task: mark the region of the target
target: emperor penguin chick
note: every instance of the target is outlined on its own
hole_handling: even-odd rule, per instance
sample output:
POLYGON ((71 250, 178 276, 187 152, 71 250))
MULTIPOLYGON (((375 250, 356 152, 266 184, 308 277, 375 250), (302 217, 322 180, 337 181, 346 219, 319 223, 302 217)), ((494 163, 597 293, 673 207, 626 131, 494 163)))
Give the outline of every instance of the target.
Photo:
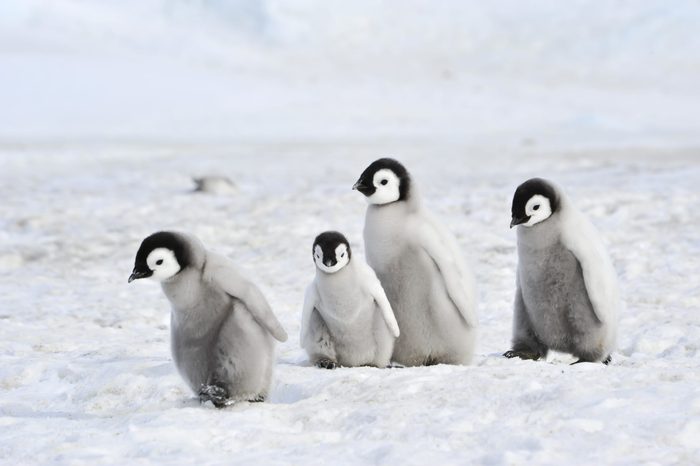
POLYGON ((550 349, 570 353, 583 362, 601 361, 606 364, 611 360, 610 354, 615 348, 618 312, 621 306, 616 274, 599 234, 590 222, 578 211, 560 188, 550 181, 534 178, 523 183, 517 188, 513 198, 511 227, 518 225, 517 238, 518 261, 514 310, 512 349, 504 354, 507 358, 537 359, 545 357, 550 349))
POLYGON ((390 363, 395 338, 399 336, 399 328, 389 302, 380 283, 373 270, 360 259, 352 257, 350 246, 344 235, 334 231, 327 231, 317 236, 313 243, 312 252, 316 268, 316 277, 307 289, 302 316, 301 342, 311 361, 318 367, 332 369, 338 365, 347 367, 364 366, 386 367, 390 363))
POLYGON ((159 282, 172 307, 171 320, 171 346, 174 362, 181 375, 202 402, 211 401, 218 408, 239 401, 263 401, 268 395, 273 368, 275 340, 286 341, 287 335, 260 290, 239 272, 227 258, 207 250, 197 238, 181 233, 164 231, 156 233, 144 239, 136 255, 134 268, 129 280, 151 278, 159 282))
POLYGON ((367 167, 353 187, 365 196, 369 204, 366 214, 364 230, 366 257, 369 264, 376 272, 395 313, 401 333, 395 344, 392 360, 407 366, 439 364, 468 364, 472 358, 477 324, 474 279, 464 263, 455 238, 420 203, 414 182, 405 167, 395 159, 383 158, 374 162, 367 167))

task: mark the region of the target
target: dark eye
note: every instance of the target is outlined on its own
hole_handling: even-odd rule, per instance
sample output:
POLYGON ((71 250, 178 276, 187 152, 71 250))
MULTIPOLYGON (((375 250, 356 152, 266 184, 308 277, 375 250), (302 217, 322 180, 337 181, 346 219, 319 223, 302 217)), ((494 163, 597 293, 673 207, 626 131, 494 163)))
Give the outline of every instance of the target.
POLYGON ((163 259, 160 259, 156 261, 156 265, 162 265, 163 263, 163 259))
POLYGON ((388 180, 387 179, 383 179, 380 181, 381 185, 385 185, 388 184, 388 180))
POLYGON ((341 256, 341 258, 344 258, 345 257, 345 253, 342 253, 341 256))
POLYGON ((535 211, 539 209, 540 207, 540 205, 535 205, 534 207, 533 205, 533 210, 535 210, 535 211))

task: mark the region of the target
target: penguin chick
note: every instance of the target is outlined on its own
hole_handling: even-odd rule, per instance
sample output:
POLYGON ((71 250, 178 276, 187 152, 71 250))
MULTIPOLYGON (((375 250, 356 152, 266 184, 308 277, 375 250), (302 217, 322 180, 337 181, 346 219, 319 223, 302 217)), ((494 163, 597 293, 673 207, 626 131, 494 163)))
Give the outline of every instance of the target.
POLYGON ((192 180, 195 184, 194 192, 201 192, 213 194, 232 194, 237 192, 236 184, 228 177, 219 175, 209 175, 211 176, 193 177, 192 180))
POLYGON ((389 366, 395 339, 399 334, 399 328, 389 302, 373 270, 360 259, 352 257, 351 247, 343 234, 333 231, 327 231, 317 236, 312 247, 312 253, 316 268, 315 279, 307 289, 302 313, 301 342, 311 361, 318 367, 332 369, 338 365, 350 367, 369 365, 379 367, 389 366))
POLYGON ((172 307, 171 320, 171 349, 175 364, 182 377, 202 402, 211 401, 218 408, 240 401, 262 401, 268 396, 274 360, 274 340, 286 341, 287 335, 259 289, 239 272, 227 258, 207 250, 197 238, 182 233, 163 231, 151 235, 144 239, 136 255, 134 269, 128 281, 150 277, 159 282, 172 307))
POLYGON ((511 212, 511 228, 518 225, 517 234, 518 261, 514 310, 512 349, 504 354, 507 358, 537 359, 545 357, 550 349, 570 353, 580 359, 576 362, 601 361, 606 364, 610 362, 616 339, 618 311, 621 307, 616 274, 599 234, 590 222, 578 211, 560 188, 548 180, 534 178, 523 183, 515 191, 511 212))
POLYGON ((455 239, 420 203, 413 180, 404 166, 394 159, 381 158, 367 167, 353 187, 365 196, 369 204, 365 217, 364 236, 367 262, 376 272, 394 311, 401 333, 395 344, 392 360, 407 366, 438 364, 467 364, 472 358, 477 324, 474 281, 472 275, 465 265, 455 239))

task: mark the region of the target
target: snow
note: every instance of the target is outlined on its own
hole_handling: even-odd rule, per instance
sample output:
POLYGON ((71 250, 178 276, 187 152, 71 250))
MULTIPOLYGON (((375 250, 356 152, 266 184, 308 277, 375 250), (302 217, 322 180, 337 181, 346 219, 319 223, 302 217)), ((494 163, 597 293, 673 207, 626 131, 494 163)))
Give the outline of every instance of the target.
POLYGON ((2 362, 0 366, 2 457, 10 463, 150 462, 261 463, 268 464, 449 463, 692 463, 700 458, 697 418, 700 413, 699 243, 697 236, 700 166, 693 152, 585 152, 573 157, 523 151, 501 156, 467 148, 442 148, 425 157, 430 147, 357 145, 350 149, 326 145, 283 147, 277 145, 136 147, 107 145, 3 150, 2 200, 2 362), (379 154, 398 153, 420 182, 427 204, 444 219, 475 266, 480 292, 480 335, 474 364, 467 367, 442 366, 383 370, 364 368, 326 371, 310 367, 298 341, 304 288, 315 272, 309 248, 317 232, 333 227, 345 232, 359 255, 365 201, 349 188, 369 160, 379 154), (159 228, 179 228, 196 234, 210 247, 228 255, 249 271, 266 293, 291 338, 280 346, 271 401, 264 404, 245 404, 221 411, 200 406, 176 373, 169 353, 168 304, 156 283, 126 283, 140 239, 159 228), (514 232, 509 229, 509 198, 518 182, 536 172, 558 180, 603 233, 620 277, 627 305, 621 317, 619 349, 611 366, 584 364, 569 367, 570 356, 554 354, 548 362, 512 361, 499 356, 509 345, 516 256, 514 232), (239 194, 223 196, 191 193, 189 173, 209 167, 229 176, 240 186, 239 194))
POLYGON ((692 0, 613 1, 604 7, 591 0, 568 1, 565 5, 552 0, 478 2, 405 0, 375 1, 253 0, 108 0, 97 2, 86 0, 3 0, 0 9, 0 139, 11 141, 100 141, 104 140, 210 142, 277 140, 310 141, 405 138, 490 144, 495 140, 517 143, 623 146, 672 142, 680 147, 697 144, 700 68, 699 4, 692 0))
POLYGON ((171 1, 4 0, 0 6, 0 463, 12 464, 191 464, 694 464, 700 462, 700 319, 699 158, 700 7, 693 1, 451 2, 171 1), (326 371, 310 367, 298 339, 304 290, 315 274, 310 248, 315 235, 330 228, 344 232, 359 256, 365 201, 350 188, 367 164, 382 155, 400 158, 412 172, 427 204, 449 227, 474 268, 479 291, 479 336, 473 365, 390 369, 357 368, 326 371), (156 283, 127 281, 137 248, 144 236, 161 229, 187 230, 246 269, 264 291, 291 338, 279 347, 271 400, 219 410, 200 405, 177 374, 169 353, 169 305, 156 283), (516 256, 514 231, 509 230, 511 194, 519 183, 535 175, 555 180, 601 232, 618 275, 626 307, 621 313, 618 350, 610 367, 594 364, 568 365, 574 358, 557 353, 539 362, 506 360, 499 355, 509 348, 516 256), (193 193, 192 176, 229 176, 238 190, 224 195, 193 193))

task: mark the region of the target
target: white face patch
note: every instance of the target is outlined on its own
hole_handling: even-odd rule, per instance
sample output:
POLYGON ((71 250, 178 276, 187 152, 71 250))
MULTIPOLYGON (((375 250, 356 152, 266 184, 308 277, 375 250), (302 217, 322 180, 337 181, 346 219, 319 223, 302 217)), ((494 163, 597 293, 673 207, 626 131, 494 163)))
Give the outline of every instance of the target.
POLYGON ((397 201, 400 196, 399 186, 400 184, 400 180, 396 174, 391 170, 386 168, 377 171, 374 175, 373 180, 373 184, 376 190, 371 196, 367 197, 367 201, 371 204, 380 205, 386 204, 397 201))
POLYGON ((173 251, 166 248, 155 248, 148 256, 146 261, 148 266, 153 272, 152 276, 149 278, 162 282, 172 277, 179 272, 181 268, 173 251))
POLYGON ((323 272, 331 274, 340 270, 349 263, 349 256, 346 244, 339 244, 335 250, 335 259, 336 263, 333 265, 328 265, 324 264, 324 259, 327 260, 330 258, 324 258, 322 248, 317 244, 314 249, 314 260, 317 267, 323 272))
POLYGON ((550 217, 552 213, 550 201, 547 197, 538 194, 531 197, 528 201, 525 207, 525 214, 531 218, 527 222, 522 224, 524 226, 530 227, 545 220, 550 217))

